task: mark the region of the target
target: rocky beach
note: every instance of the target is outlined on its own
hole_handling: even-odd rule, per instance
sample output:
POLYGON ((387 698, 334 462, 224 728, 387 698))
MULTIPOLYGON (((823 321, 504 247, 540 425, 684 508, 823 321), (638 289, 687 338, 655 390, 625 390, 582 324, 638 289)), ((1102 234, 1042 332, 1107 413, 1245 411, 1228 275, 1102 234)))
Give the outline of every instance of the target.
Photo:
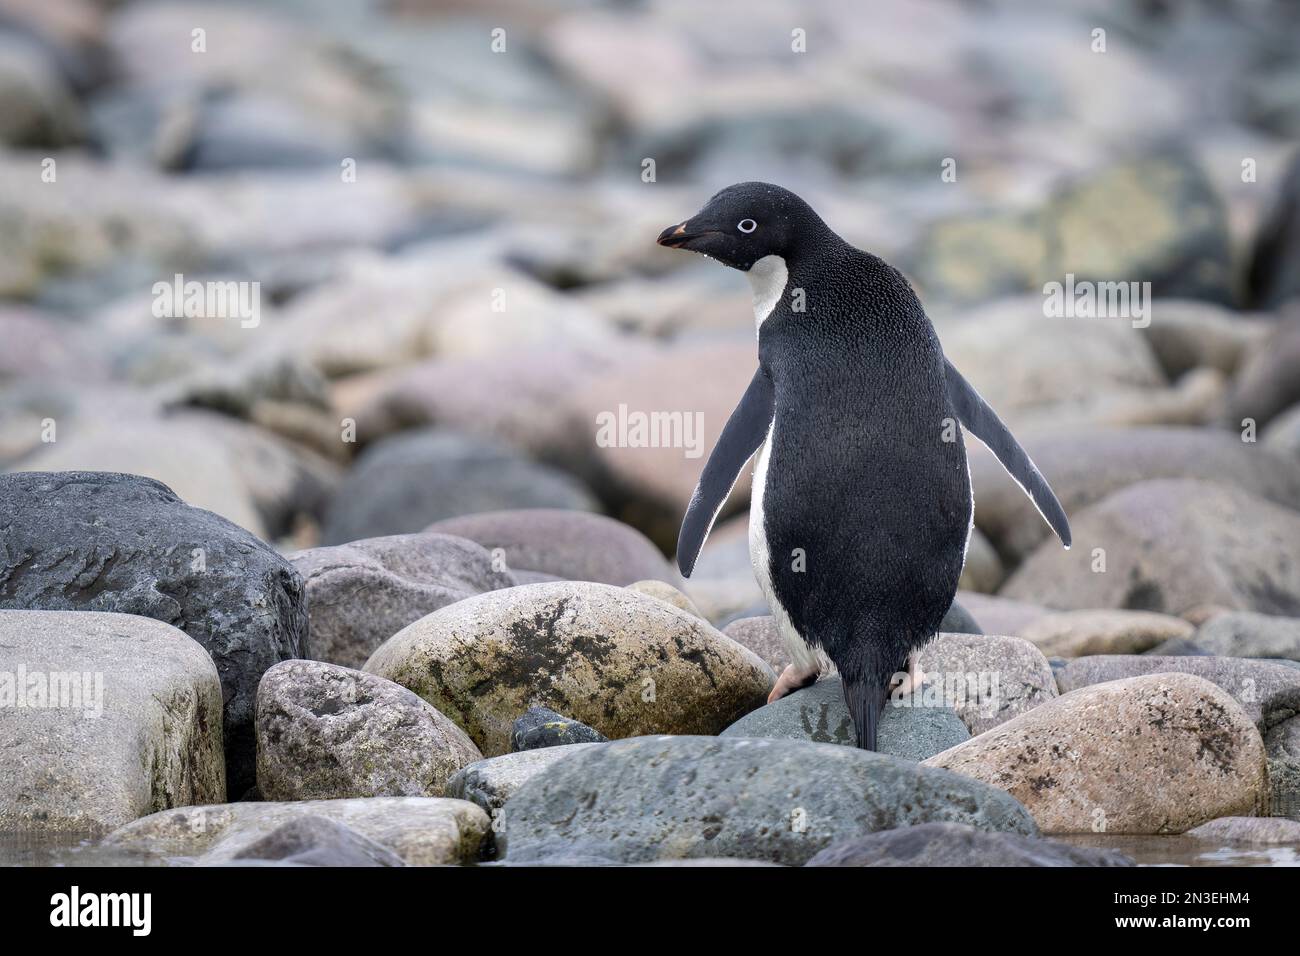
POLYGON ((162 866, 1300 866, 1300 52, 1300 11, 1285 3, 917 2, 588 2, 0 0, 0 864, 162 866), (927 309, 946 354, 1014 431, 1070 515, 1074 546, 1066 550, 989 449, 967 435, 975 522, 956 600, 920 661, 927 683, 885 706, 877 752, 860 751, 837 675, 767 703, 789 656, 751 566, 746 466, 687 580, 674 562, 678 531, 700 472, 756 367, 752 292, 741 274, 656 245, 655 237, 727 184, 756 178, 795 189, 845 238, 902 269, 927 309))

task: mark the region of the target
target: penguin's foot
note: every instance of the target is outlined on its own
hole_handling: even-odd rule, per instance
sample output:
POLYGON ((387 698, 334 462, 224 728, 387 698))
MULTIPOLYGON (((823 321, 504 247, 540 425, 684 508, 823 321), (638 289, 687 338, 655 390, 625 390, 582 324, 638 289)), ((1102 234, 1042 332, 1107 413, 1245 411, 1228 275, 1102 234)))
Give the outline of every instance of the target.
POLYGON ((906 673, 899 676, 891 686, 889 694, 899 696, 908 696, 921 687, 926 676, 920 667, 919 660, 920 652, 914 649, 908 656, 908 669, 906 673))
POLYGON ((768 698, 768 703, 772 703, 793 692, 808 686, 816 681, 820 670, 816 667, 802 669, 792 665, 787 665, 780 675, 768 698))

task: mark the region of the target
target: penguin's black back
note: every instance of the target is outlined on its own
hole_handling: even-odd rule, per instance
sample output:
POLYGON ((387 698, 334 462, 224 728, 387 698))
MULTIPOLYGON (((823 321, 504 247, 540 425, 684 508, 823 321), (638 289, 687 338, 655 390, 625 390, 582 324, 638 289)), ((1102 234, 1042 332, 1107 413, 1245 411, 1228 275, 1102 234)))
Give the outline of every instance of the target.
POLYGON ((774 592, 804 640, 829 654, 849 687, 866 688, 867 703, 850 699, 851 708, 870 710, 870 746, 890 675, 905 669, 907 654, 934 636, 956 590, 969 530, 971 495, 964 445, 945 387, 944 359, 935 331, 903 275, 878 258, 844 244, 791 264, 785 292, 760 329, 760 363, 773 380, 775 413, 762 507, 774 592), (805 312, 793 313, 794 290, 803 288, 805 312), (802 549, 806 569, 797 571, 796 549, 802 549))

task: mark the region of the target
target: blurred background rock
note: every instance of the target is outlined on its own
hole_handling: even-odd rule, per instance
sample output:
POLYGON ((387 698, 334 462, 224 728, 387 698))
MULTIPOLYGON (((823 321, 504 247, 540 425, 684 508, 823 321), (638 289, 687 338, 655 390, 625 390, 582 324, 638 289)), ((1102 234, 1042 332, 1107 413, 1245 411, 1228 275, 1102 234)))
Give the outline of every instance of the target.
MULTIPOLYGON (((668 553, 702 461, 675 449, 599 448, 595 416, 617 410, 702 412, 706 455, 754 367, 753 321, 744 277, 655 246, 654 236, 729 182, 767 178, 803 194, 840 234, 905 269, 935 320, 948 353, 1038 456, 1080 531, 1149 520, 1161 534, 1122 540, 1129 583, 1095 595, 1062 555, 1036 555, 1044 530, 982 449, 972 447, 979 529, 965 586, 1059 608, 1108 605, 1177 613, 1197 581, 1237 574, 1204 600, 1236 609, 1300 616, 1300 540, 1273 541, 1269 559, 1203 553, 1243 527, 1275 528, 1300 505, 1300 106, 1300 7, 1290 3, 892 0, 872 2, 431 2, 110 2, 106 0, 0 0, 0 463, 8 470, 108 469, 146 474, 287 549, 409 531, 467 512, 541 506, 605 512, 636 526, 668 553), (1155 300, 1147 329, 1123 320, 1044 319, 1042 286, 1069 273, 1081 280, 1150 281, 1155 300), (174 277, 260 282, 261 320, 254 329, 228 318, 156 319, 151 288, 174 277), (1241 440, 1245 418, 1255 420, 1258 442, 1241 440)), ((749 577, 740 517, 720 524, 691 595, 714 621, 764 610, 749 577)))

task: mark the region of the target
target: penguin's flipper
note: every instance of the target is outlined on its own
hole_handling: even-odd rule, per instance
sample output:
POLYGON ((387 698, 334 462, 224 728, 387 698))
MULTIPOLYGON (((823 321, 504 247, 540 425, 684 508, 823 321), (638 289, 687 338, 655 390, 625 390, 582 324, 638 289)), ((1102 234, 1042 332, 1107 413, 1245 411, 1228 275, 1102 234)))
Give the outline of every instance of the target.
POLYGON ((677 551, 677 562, 683 576, 690 577, 705 539, 745 464, 764 441, 774 414, 775 402, 774 388, 768 374, 760 367, 727 422, 718 441, 705 466, 690 502, 680 530, 677 551))
POLYGON ((1067 549, 1072 541, 1070 527, 1064 510, 1045 479, 1009 430, 993 410, 949 361, 945 358, 945 373, 948 395, 963 426, 986 445, 1030 499, 1067 549))

